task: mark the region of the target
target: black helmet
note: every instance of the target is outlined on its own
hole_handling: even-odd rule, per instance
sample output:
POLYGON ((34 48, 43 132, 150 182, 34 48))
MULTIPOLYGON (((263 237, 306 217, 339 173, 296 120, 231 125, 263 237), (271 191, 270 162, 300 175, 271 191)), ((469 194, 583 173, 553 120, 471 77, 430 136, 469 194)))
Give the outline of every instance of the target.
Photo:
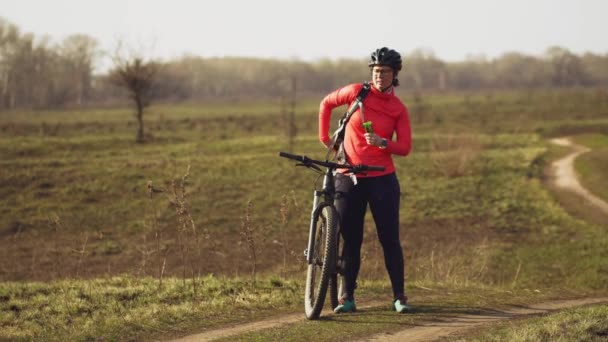
POLYGON ((385 65, 390 66, 396 73, 402 69, 402 62, 401 55, 396 51, 387 47, 383 47, 372 52, 368 65, 370 67, 377 65, 385 65))

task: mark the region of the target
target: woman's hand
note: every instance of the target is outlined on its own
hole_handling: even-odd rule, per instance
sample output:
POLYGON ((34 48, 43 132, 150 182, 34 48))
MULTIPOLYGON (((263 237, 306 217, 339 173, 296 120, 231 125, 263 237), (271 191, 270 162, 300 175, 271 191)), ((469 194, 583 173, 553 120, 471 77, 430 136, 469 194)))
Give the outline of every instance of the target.
POLYGON ((366 139, 367 144, 379 147, 381 146, 383 139, 383 138, 374 133, 365 133, 364 136, 366 139))

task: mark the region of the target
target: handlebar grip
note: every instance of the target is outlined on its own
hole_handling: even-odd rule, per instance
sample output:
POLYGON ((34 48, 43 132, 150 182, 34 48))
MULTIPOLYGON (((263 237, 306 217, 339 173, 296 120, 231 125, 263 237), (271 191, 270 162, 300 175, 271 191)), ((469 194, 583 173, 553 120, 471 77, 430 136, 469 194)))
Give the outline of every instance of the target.
POLYGON ((303 157, 298 155, 291 154, 286 152, 281 152, 283 151, 279 152, 279 156, 282 157, 299 161, 302 161, 303 159, 303 157))
POLYGON ((385 167, 383 166, 367 166, 366 169, 370 171, 384 171, 385 169, 385 167))

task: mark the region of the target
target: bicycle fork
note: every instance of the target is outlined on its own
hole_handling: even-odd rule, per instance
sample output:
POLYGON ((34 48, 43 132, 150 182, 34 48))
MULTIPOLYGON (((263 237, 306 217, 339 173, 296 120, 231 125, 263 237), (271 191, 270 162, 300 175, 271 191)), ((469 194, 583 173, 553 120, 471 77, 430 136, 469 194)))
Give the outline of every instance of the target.
POLYGON ((314 248, 315 248, 314 244, 316 235, 317 223, 315 220, 315 217, 320 209, 319 205, 320 199, 323 193, 323 192, 319 190, 314 190, 314 196, 310 222, 308 243, 307 248, 305 252, 306 259, 308 264, 313 264, 314 248))
POLYGON ((323 209, 320 205, 322 195, 326 202, 329 198, 333 202, 333 195, 335 191, 333 172, 331 169, 328 169, 325 174, 323 182, 323 190, 315 190, 314 193, 313 203, 310 223, 308 244, 307 248, 304 253, 308 264, 311 264, 315 261, 313 260, 315 245, 315 241, 317 225, 315 218, 318 214, 317 212, 323 209))

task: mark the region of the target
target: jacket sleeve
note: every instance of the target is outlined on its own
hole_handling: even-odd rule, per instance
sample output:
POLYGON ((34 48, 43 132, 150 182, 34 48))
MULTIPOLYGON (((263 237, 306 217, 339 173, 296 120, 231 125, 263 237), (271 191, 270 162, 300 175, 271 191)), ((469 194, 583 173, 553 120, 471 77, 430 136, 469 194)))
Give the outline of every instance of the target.
POLYGON ((352 84, 340 88, 330 93, 321 101, 319 111, 319 138, 321 142, 326 143, 330 141, 329 132, 330 122, 332 111, 333 109, 346 104, 350 104, 355 98, 362 86, 361 84, 352 84))
POLYGON ((404 105, 404 110, 400 116, 397 122, 395 131, 396 133, 396 141, 389 141, 387 148, 388 153, 397 155, 406 156, 411 152, 412 147, 411 130, 411 126, 408 112, 406 107, 404 105))

